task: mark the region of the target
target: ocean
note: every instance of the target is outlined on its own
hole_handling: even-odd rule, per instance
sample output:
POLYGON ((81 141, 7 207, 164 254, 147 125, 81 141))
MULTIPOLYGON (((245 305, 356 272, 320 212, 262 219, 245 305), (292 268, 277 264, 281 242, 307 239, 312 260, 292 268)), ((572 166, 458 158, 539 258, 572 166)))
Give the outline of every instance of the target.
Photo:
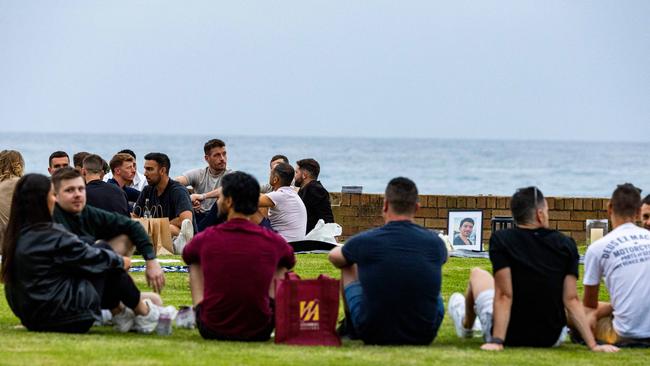
POLYGON ((171 159, 171 177, 176 176, 189 169, 205 166, 203 144, 210 138, 219 137, 227 143, 229 168, 249 172, 261 182, 267 182, 269 173, 269 159, 276 154, 284 154, 294 163, 299 159, 311 157, 319 161, 321 168, 320 182, 331 192, 340 191, 342 186, 353 185, 363 186, 363 193, 378 193, 383 191, 387 182, 393 177, 404 176, 415 180, 421 194, 498 195, 511 195, 517 187, 536 185, 548 196, 609 197, 617 184, 629 182, 647 190, 642 195, 650 193, 650 168, 648 162, 648 144, 629 142, 590 142, 409 139, 243 136, 190 135, 186 136, 158 135, 0 133, 0 149, 14 149, 21 152, 26 162, 26 171, 47 174, 48 155, 55 150, 65 150, 71 157, 75 152, 86 151, 99 154, 108 161, 119 149, 130 148, 136 152, 138 168, 142 172, 144 154, 151 152, 165 152, 171 159))

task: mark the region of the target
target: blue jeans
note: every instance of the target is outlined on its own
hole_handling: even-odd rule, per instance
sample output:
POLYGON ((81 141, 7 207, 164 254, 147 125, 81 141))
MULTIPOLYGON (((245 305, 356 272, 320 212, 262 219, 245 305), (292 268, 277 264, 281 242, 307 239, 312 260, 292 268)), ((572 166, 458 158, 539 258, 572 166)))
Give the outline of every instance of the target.
MULTIPOLYGON (((344 287, 344 294, 347 304, 352 324, 357 332, 358 333, 361 325, 366 321, 367 312, 365 306, 363 293, 363 289, 359 281, 355 281, 344 287)), ((439 295, 437 299, 437 311, 436 318, 433 325, 434 329, 434 340, 444 317, 445 310, 444 307, 444 303, 441 295, 439 295)))

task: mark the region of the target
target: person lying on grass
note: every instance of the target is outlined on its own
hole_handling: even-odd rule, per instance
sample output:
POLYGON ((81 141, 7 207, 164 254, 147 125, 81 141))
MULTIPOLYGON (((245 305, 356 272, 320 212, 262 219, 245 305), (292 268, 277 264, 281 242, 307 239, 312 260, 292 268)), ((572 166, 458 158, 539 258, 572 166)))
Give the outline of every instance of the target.
POLYGON ((478 268, 472 269, 466 296, 456 292, 450 297, 448 309, 459 337, 471 337, 474 323, 477 316, 486 342, 480 349, 498 351, 503 350, 504 346, 547 347, 560 346, 566 334, 567 314, 592 351, 615 352, 619 349, 610 345, 597 345, 578 297, 576 288, 579 256, 574 240, 555 230, 549 230, 548 205, 541 191, 536 187, 521 188, 511 198, 511 211, 517 227, 493 233, 490 239, 489 253, 494 273, 494 279, 488 272, 478 268))
POLYGON ((52 215, 56 200, 53 187, 48 178, 39 174, 29 174, 19 180, 13 195, 11 213, 2 245, 3 258, 0 273, 7 301, 13 312, 28 330, 73 333, 86 333, 96 320, 101 320, 100 308, 112 309, 114 326, 120 331, 127 331, 133 328, 138 331, 148 333, 154 330, 158 322, 159 308, 148 299, 142 300, 138 289, 126 271, 130 264, 130 259, 116 254, 106 242, 100 241, 92 245, 86 243, 59 224, 52 222, 52 215))

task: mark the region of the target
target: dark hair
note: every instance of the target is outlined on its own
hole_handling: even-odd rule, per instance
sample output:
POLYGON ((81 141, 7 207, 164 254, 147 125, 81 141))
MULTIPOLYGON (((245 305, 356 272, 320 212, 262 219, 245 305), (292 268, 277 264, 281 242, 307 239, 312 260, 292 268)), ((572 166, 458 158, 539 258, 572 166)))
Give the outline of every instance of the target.
POLYGON ((416 211, 416 206, 419 200, 417 187, 413 181, 404 177, 395 177, 388 184, 385 191, 385 199, 388 204, 394 213, 405 215, 412 214, 416 211))
POLYGON ((650 194, 646 196, 645 195, 645 199, 644 197, 641 203, 643 204, 650 205, 650 194))
POLYGON ((281 160, 280 159, 285 163, 289 163, 289 162, 288 158, 284 155, 278 154, 279 155, 274 155, 271 159, 269 163, 271 163, 277 160, 281 160))
POLYGON ((638 211, 641 206, 641 190, 630 183, 625 183, 617 186, 612 195, 610 202, 613 211, 617 216, 625 218, 634 217, 636 216, 638 211))
POLYGON ((246 173, 237 171, 226 175, 222 178, 221 184, 223 196, 232 198, 235 211, 245 215, 253 215, 258 209, 259 196, 260 186, 256 179, 252 176, 246 173))
POLYGON ((49 165, 51 168, 52 164, 52 160, 55 158, 67 157, 69 161, 69 157, 67 153, 63 151, 56 151, 52 153, 49 158, 49 165))
POLYGON ((88 154, 83 160, 82 167, 87 171, 93 174, 99 174, 103 171, 103 167, 104 161, 99 155, 93 154, 88 154))
POLYGON ((47 200, 51 185, 50 181, 46 176, 38 174, 27 174, 20 179, 17 183, 13 194, 10 213, 8 223, 4 233, 2 245, 2 263, 0 273, 2 282, 7 283, 11 282, 11 275, 17 242, 21 231, 26 226, 44 222, 51 222, 52 218, 48 207, 47 200))
POLYGON ((461 228, 462 227, 464 223, 468 222, 472 224, 474 227, 475 223, 474 220, 471 218, 464 218, 460 223, 459 228, 461 228))
POLYGON ((165 167, 166 169, 166 173, 169 174, 171 163, 169 158, 166 154, 162 153, 154 152, 153 153, 149 153, 144 156, 145 160, 151 160, 156 161, 160 168, 161 167, 165 167))
POLYGON ((302 159, 297 161, 296 163, 301 170, 304 170, 308 172, 312 179, 318 179, 318 178, 320 171, 320 165, 315 159, 309 158, 306 159, 302 159))
POLYGON ((225 147, 225 143, 222 140, 218 139, 212 139, 210 140, 204 144, 204 152, 207 156, 209 154, 210 150, 214 149, 212 148, 221 147, 219 148, 225 147))
POLYGON ((88 152, 78 152, 73 155, 73 163, 74 167, 83 167, 83 163, 86 157, 87 157, 93 154, 90 153, 88 152))
POLYGON ((279 177, 281 186, 290 186, 293 179, 295 175, 295 171, 291 165, 287 163, 278 163, 273 169, 273 173, 279 177))
POLYGON ((540 190, 535 186, 526 187, 518 189, 513 195, 510 202, 511 210, 514 219, 517 224, 523 224, 532 223, 535 219, 536 210, 544 206, 544 196, 540 190))
POLYGON ((127 154, 132 156, 134 158, 132 159, 137 159, 136 155, 132 150, 128 149, 124 149, 120 151, 119 150, 118 154, 127 154))
POLYGON ((82 176, 80 172, 75 169, 71 167, 65 167, 60 169, 53 173, 51 179, 54 186, 55 191, 58 191, 63 180, 68 180, 77 178, 82 176))

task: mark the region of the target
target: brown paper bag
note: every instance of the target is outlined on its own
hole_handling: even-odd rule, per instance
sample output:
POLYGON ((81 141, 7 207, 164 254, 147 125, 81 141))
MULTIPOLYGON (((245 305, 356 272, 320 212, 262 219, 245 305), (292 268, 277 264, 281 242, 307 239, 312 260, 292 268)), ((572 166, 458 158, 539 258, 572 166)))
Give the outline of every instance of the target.
POLYGON ((173 255, 173 248, 171 235, 169 227, 169 218, 134 218, 134 220, 139 222, 143 227, 149 236, 153 244, 157 256, 164 255, 173 255))

